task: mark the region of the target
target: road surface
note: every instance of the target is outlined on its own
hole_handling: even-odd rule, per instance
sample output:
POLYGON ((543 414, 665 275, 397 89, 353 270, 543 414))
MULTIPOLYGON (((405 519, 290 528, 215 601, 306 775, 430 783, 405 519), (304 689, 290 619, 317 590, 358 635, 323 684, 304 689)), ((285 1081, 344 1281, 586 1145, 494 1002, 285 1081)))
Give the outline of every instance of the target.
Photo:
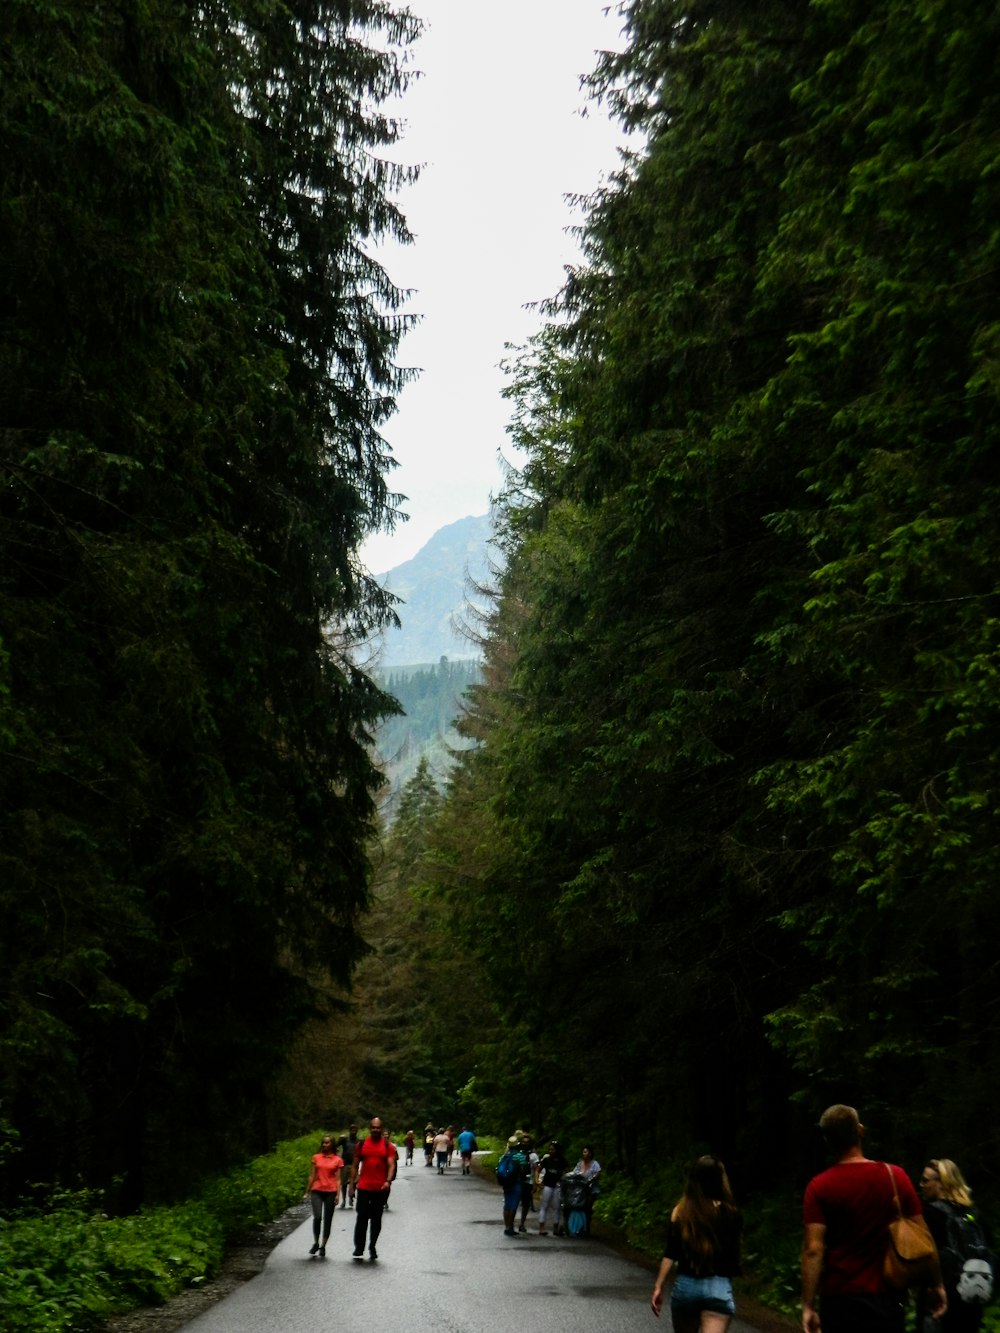
MULTIPOLYGON (((499 1189, 491 1182, 462 1174, 457 1153, 454 1166, 443 1177, 418 1158, 412 1167, 400 1167, 378 1245, 378 1261, 352 1259, 354 1211, 337 1209, 325 1260, 310 1257, 311 1217, 276 1247, 261 1274, 184 1327, 192 1333, 317 1333, 321 1330, 370 1328, 378 1333, 499 1333, 503 1330, 530 1330, 534 1333, 613 1333, 634 1329, 654 1333, 671 1328, 668 1314, 655 1321, 648 1304, 653 1282, 652 1272, 619 1256, 596 1240, 537 1236, 537 1217, 530 1213, 528 1236, 504 1237, 499 1189)), ((729 1333, 753 1333, 750 1325, 734 1319, 729 1333)))
MULTIPOLYGON (((658 1323, 649 1309, 653 1273, 618 1256, 599 1241, 537 1236, 536 1214, 528 1214, 529 1236, 504 1237, 500 1211, 500 1189, 476 1176, 463 1176, 456 1153, 455 1164, 443 1177, 418 1158, 412 1166, 401 1166, 379 1241, 379 1261, 352 1259, 354 1214, 351 1209, 337 1209, 325 1260, 309 1257, 313 1225, 310 1217, 274 1250, 262 1273, 183 1327, 191 1333, 315 1333, 319 1330, 369 1328, 381 1333, 500 1333, 500 1329, 531 1329, 549 1333, 619 1333, 620 1329, 670 1330, 667 1313, 658 1323)), ((754 1333, 749 1325, 733 1319, 730 1333, 754 1333)))

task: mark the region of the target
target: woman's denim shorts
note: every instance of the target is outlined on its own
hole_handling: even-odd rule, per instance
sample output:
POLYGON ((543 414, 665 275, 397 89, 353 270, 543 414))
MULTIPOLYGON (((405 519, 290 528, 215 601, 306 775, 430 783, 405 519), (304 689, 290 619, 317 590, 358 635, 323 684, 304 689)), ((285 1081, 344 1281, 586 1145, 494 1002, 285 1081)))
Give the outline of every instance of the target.
POLYGON ((671 1298, 671 1307, 683 1312, 705 1311, 727 1315, 735 1315, 735 1307, 731 1282, 728 1277, 715 1276, 702 1278, 681 1274, 675 1278, 671 1298))

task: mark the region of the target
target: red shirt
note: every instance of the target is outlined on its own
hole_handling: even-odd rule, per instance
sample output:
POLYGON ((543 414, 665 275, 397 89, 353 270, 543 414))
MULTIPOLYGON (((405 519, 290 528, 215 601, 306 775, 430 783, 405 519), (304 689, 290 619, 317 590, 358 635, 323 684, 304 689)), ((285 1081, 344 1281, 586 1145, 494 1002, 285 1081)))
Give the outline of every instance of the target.
POLYGON ((389 1161, 396 1159, 395 1147, 383 1137, 378 1142, 367 1136, 356 1148, 354 1160, 357 1165, 356 1188, 368 1190, 381 1190, 388 1178, 389 1161))
POLYGON ((312 1190, 324 1192, 334 1192, 339 1190, 340 1174, 344 1164, 339 1155, 319 1153, 313 1156, 312 1161, 315 1168, 315 1176, 311 1186, 312 1190))
MULTIPOLYGON (((819 1287, 820 1294, 837 1295, 875 1294, 888 1290, 882 1275, 882 1265, 887 1246, 887 1227, 896 1215, 893 1188, 884 1162, 856 1159, 834 1165, 814 1178, 806 1188, 804 1199, 804 1220, 806 1224, 820 1224, 826 1227, 824 1265, 819 1287)), ((921 1215, 921 1205, 909 1178, 899 1166, 893 1166, 903 1216, 921 1215)))

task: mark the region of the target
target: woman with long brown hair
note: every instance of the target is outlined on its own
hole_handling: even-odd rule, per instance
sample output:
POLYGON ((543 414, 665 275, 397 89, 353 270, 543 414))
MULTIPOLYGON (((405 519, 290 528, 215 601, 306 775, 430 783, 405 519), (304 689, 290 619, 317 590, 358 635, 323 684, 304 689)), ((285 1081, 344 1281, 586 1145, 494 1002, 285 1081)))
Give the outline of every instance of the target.
POLYGON ((741 1220, 722 1161, 713 1155, 700 1156, 692 1166, 683 1196, 672 1211, 651 1303, 655 1316, 661 1315, 665 1284, 673 1268, 677 1269, 671 1299, 671 1319, 675 1333, 723 1333, 735 1311, 731 1280, 741 1270, 739 1257, 741 1220))

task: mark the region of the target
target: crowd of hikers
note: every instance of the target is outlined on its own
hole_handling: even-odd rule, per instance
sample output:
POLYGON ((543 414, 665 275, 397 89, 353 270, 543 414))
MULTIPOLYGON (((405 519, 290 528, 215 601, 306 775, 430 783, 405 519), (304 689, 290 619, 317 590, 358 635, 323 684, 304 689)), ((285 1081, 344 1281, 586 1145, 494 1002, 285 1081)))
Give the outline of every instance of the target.
MULTIPOLYGON (((979 1333, 985 1305, 992 1299, 997 1260, 960 1168, 948 1158, 929 1158, 919 1179, 919 1193, 902 1167, 864 1155, 864 1128, 854 1108, 836 1104, 825 1111, 818 1125, 834 1161, 805 1188, 800 1325, 804 1333, 905 1333, 910 1291, 916 1297, 916 1333, 979 1333)), ((693 1163, 682 1195, 666 1220, 666 1236, 651 1300, 653 1314, 661 1315, 670 1279, 670 1312, 674 1333, 724 1333, 735 1311, 732 1279, 740 1274, 742 1219, 722 1160, 708 1153, 693 1163)), ((537 1236, 589 1236, 594 1202, 600 1191, 601 1167, 588 1143, 572 1168, 557 1139, 539 1155, 528 1131, 512 1133, 495 1169, 503 1200, 503 1235, 511 1239, 528 1234, 529 1216, 537 1211, 537 1236)), ((378 1259, 376 1245, 398 1163, 398 1151, 376 1116, 363 1139, 354 1124, 338 1141, 326 1134, 312 1160, 306 1192, 313 1211, 313 1255, 324 1257, 337 1201, 356 1208, 354 1258, 378 1259)), ((445 1175, 458 1149, 463 1176, 469 1174, 478 1144, 473 1129, 426 1125, 422 1137, 425 1165, 445 1175)), ((412 1129, 403 1137, 407 1164, 412 1164, 417 1137, 412 1129)))
MULTIPOLYGON (((801 1327, 804 1333, 904 1333, 910 1308, 909 1293, 915 1296, 915 1333, 977 1333, 993 1291, 997 1260, 960 1169, 951 1159, 932 1158, 926 1164, 918 1182, 922 1201, 905 1171, 897 1165, 865 1156, 863 1125, 855 1109, 839 1103, 825 1110, 818 1125, 833 1162, 809 1182, 803 1200, 804 1237, 801 1268, 801 1327)), ((673 1333, 724 1333, 735 1311, 732 1279, 739 1274, 742 1221, 722 1160, 707 1154, 694 1161, 682 1196, 671 1212, 651 1302, 654 1315, 661 1315, 667 1281, 673 1276, 670 1309, 673 1333)))
POLYGON ((535 1151, 531 1134, 519 1130, 510 1137, 496 1168, 497 1179, 503 1193, 504 1236, 511 1237, 527 1234, 528 1214, 534 1210, 535 1192, 540 1189, 537 1235, 541 1236, 554 1235, 585 1236, 590 1234, 593 1205, 600 1189, 601 1168, 589 1144, 584 1146, 576 1166, 571 1171, 557 1140, 550 1140, 546 1152, 541 1156, 535 1151))

